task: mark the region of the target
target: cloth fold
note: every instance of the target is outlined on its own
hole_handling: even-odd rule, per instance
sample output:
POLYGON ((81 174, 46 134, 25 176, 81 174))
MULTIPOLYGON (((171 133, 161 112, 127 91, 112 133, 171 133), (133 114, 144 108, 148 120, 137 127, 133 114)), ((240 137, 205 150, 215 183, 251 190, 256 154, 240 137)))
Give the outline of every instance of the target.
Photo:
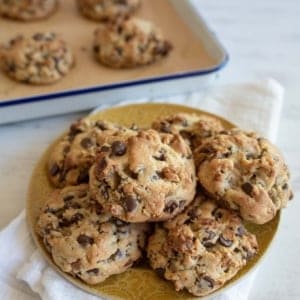
MULTIPOLYGON (((81 290, 65 280, 48 265, 34 245, 27 227, 24 210, 19 216, 10 223, 5 229, 0 232, 0 266, 1 270, 0 279, 0 299, 25 299, 68 300, 93 300, 100 299, 81 290)), ((161 99, 141 99, 134 101, 119 103, 123 105, 130 103, 153 102, 175 103, 183 104, 211 112, 228 119, 243 129, 257 131, 275 143, 279 123, 284 91, 283 87, 273 79, 263 81, 241 84, 234 84, 216 88, 204 92, 161 99)), ((247 300, 257 271, 254 271, 238 283, 220 295, 213 298, 215 300, 247 300)), ((101 105, 97 110, 109 107, 109 105, 101 105)))

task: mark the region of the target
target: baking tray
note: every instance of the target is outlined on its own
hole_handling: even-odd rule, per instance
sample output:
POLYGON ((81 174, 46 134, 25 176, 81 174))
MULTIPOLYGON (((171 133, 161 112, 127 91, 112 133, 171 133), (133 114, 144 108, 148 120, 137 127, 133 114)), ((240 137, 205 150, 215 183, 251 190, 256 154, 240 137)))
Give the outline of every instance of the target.
POLYGON ((50 18, 39 22, 25 23, 4 19, 0 19, 0 41, 5 41, 20 33, 27 35, 40 31, 51 31, 58 32, 72 46, 76 59, 76 67, 64 78, 55 84, 43 86, 35 86, 19 83, 12 80, 0 72, 0 123, 10 122, 44 116, 88 109, 104 103, 114 103, 124 100, 145 97, 157 97, 196 90, 208 84, 216 78, 216 73, 228 62, 228 56, 223 47, 201 17, 197 14, 190 1, 174 0, 143 0, 141 8, 136 15, 150 20, 157 24, 175 47, 169 57, 152 65, 133 69, 112 69, 101 65, 94 60, 92 48, 93 33, 98 23, 82 17, 78 11, 75 1, 60 1, 60 9, 50 18))

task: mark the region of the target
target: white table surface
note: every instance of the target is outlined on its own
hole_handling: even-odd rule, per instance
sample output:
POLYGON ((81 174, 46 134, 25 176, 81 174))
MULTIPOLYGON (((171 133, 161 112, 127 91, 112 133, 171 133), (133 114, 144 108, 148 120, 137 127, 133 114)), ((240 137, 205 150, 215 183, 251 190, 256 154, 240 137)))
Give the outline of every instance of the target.
MULTIPOLYGON (((291 169, 295 198, 284 212, 280 230, 271 251, 262 264, 249 299, 264 300, 300 299, 300 216, 300 204, 299 200, 300 184, 299 175, 300 161, 299 157, 300 151, 300 71, 300 1, 294 0, 254 0, 250 1, 230 0, 225 1, 215 0, 193 0, 211 27, 215 30, 230 54, 230 62, 219 78, 217 84, 221 84, 270 77, 277 79, 287 88, 277 144, 282 150, 291 169)), ((1 193, 0 216, 0 229, 4 226, 21 211, 25 203, 27 186, 33 168, 41 153, 57 135, 61 133, 71 122, 85 114, 79 113, 0 126, 0 189, 1 193)))

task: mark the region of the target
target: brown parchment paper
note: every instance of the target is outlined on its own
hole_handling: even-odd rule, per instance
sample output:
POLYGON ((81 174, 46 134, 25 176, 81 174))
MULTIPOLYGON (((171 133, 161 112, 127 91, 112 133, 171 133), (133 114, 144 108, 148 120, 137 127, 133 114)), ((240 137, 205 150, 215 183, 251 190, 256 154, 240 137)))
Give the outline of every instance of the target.
POLYGON ((143 0, 140 9, 135 15, 152 21, 160 27, 166 36, 173 44, 174 48, 169 57, 152 65, 133 69, 112 69, 101 65, 94 59, 92 49, 93 33, 98 24, 97 22, 84 18, 78 10, 75 0, 61 0, 60 5, 56 13, 49 18, 44 20, 27 23, 0 18, 0 43, 8 40, 18 34, 30 35, 36 32, 51 31, 59 33, 71 46, 76 57, 76 66, 67 76, 60 81, 54 84, 45 86, 34 86, 16 82, 8 78, 0 71, 0 101, 51 93, 102 85, 166 75, 176 73, 210 68, 216 65, 217 62, 207 53, 202 43, 193 33, 179 16, 172 5, 168 0, 143 0))

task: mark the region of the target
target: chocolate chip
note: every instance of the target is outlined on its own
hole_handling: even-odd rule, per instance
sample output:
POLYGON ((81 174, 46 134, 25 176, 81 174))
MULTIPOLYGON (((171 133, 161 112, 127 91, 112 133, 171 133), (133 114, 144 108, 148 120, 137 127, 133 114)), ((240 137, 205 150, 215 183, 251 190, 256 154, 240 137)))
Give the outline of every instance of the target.
POLYGON ((122 257, 123 255, 120 249, 119 249, 109 257, 111 258, 109 259, 114 260, 122 257))
POLYGON ((72 216, 70 222, 71 220, 72 225, 74 223, 76 223, 84 218, 84 216, 80 213, 76 213, 76 214, 72 216))
POLYGON ((111 148, 112 146, 112 153, 117 156, 121 156, 125 154, 127 149, 126 150, 126 146, 124 142, 120 141, 115 141, 114 143, 113 141, 111 148))
POLYGON ((101 121, 97 121, 95 125, 100 129, 103 130, 103 131, 108 129, 108 128, 105 122, 100 120, 101 121))
POLYGON ((108 146, 103 146, 100 148, 100 152, 109 152, 110 151, 110 147, 108 146))
POLYGON ((160 127, 160 131, 164 133, 171 133, 171 129, 169 124, 164 122, 161 122, 160 127))
POLYGON ((77 242, 84 247, 88 245, 92 245, 94 243, 94 239, 93 238, 88 236, 84 234, 80 234, 77 238, 77 242))
POLYGON ((168 41, 164 41, 163 43, 158 43, 156 47, 153 50, 153 54, 156 55, 166 56, 171 50, 173 48, 172 44, 168 41))
POLYGON ((245 234, 245 230, 244 225, 243 227, 242 225, 238 227, 237 230, 236 235, 240 237, 244 235, 245 234))
POLYGON ((88 137, 86 137, 82 139, 80 143, 82 147, 86 149, 92 147, 93 145, 93 141, 88 137))
POLYGON ((102 205, 98 202, 95 202, 94 205, 96 214, 99 215, 101 215, 103 213, 103 209, 102 205))
POLYGON ((120 57, 123 53, 123 49, 120 47, 117 46, 116 45, 115 50, 120 57))
POLYGON ((215 283, 213 279, 207 276, 205 276, 201 278, 208 283, 208 287, 211 288, 213 288, 215 283))
POLYGON ((223 216, 222 212, 217 208, 212 212, 212 214, 215 218, 217 220, 221 219, 223 216))
POLYGON ((66 196, 62 199, 66 202, 67 202, 73 199, 75 197, 72 195, 68 195, 66 196))
POLYGON ((58 167, 57 163, 54 163, 50 166, 49 171, 52 177, 53 176, 54 176, 58 174, 60 169, 59 170, 59 165, 58 167))
POLYGON ((127 195, 124 200, 125 208, 125 209, 127 212, 131 212, 136 209, 137 205, 137 198, 135 196, 131 195, 127 195))
POLYGON ((165 269, 161 268, 157 268, 156 270, 155 268, 155 271, 160 278, 163 278, 165 273, 165 269))
POLYGON ((98 45, 94 45, 93 50, 96 54, 97 53, 100 51, 100 46, 98 45))
POLYGON ((98 160, 97 167, 97 172, 101 172, 100 173, 107 167, 107 162, 104 156, 99 162, 98 160))
POLYGON ((158 155, 153 156, 154 159, 160 161, 166 161, 166 157, 164 153, 161 153, 158 155))
POLYGON ((78 196, 80 198, 86 197, 87 195, 87 191, 79 191, 78 196))
POLYGON ((221 242, 219 243, 225 247, 231 247, 233 243, 233 241, 231 240, 227 240, 227 239, 222 236, 224 235, 220 235, 219 240, 217 241, 221 242))
POLYGON ((81 170, 77 179, 77 182, 78 184, 83 183, 87 183, 89 180, 89 174, 88 169, 83 169, 85 170, 81 170))
POLYGON ((130 34, 127 34, 124 39, 125 39, 126 42, 128 42, 133 39, 134 35, 130 34))
POLYGON ((194 219, 197 217, 197 211, 193 210, 190 210, 188 213, 188 215, 192 221, 194 219))
POLYGON ((242 189, 247 195, 252 196, 253 189, 253 185, 251 183, 247 182, 243 183, 241 187, 242 189))
POLYGON ((40 41, 44 39, 44 35, 41 33, 37 33, 33 35, 33 39, 37 41, 40 41))
POLYGON ((282 187, 282 189, 286 190, 287 188, 288 190, 288 184, 286 182, 282 187))
POLYGON ((94 269, 87 270, 87 273, 90 274, 98 275, 99 273, 99 269, 98 268, 94 268, 94 269))
POLYGON ((166 207, 164 208, 164 212, 168 213, 170 214, 174 212, 178 206, 179 205, 175 202, 173 201, 169 201, 171 202, 167 203, 166 207))

